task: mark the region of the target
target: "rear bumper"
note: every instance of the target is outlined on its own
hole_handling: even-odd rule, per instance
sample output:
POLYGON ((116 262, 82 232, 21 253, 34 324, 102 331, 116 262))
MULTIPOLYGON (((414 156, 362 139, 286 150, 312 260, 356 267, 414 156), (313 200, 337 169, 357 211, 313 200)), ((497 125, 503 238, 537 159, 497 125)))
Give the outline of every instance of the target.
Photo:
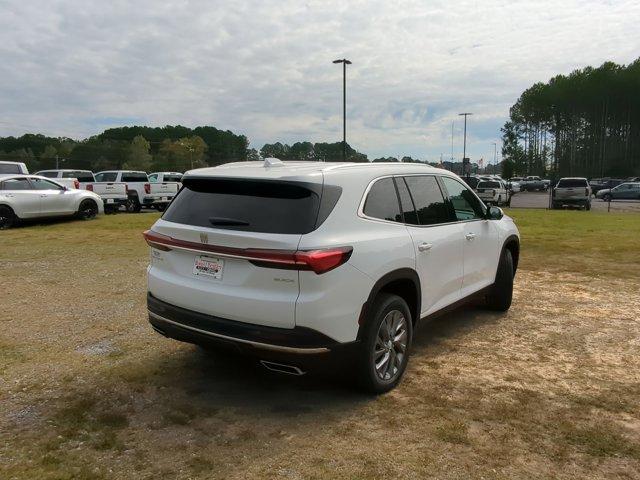
POLYGON ((559 204, 565 204, 569 205, 574 204, 572 205, 579 204, 584 204, 589 203, 590 199, 585 197, 577 198, 559 198, 553 197, 553 202, 559 204))
POLYGON ((103 203, 105 207, 118 206, 122 206, 126 205, 127 201, 127 197, 119 198, 104 198, 103 196, 103 203))
POLYGON ((169 204, 172 200, 175 195, 176 194, 170 194, 172 195, 162 196, 155 196, 153 197, 147 196, 143 198, 143 205, 150 205, 169 204), (164 198, 165 200, 162 199, 164 198))
POLYGON ((174 306, 158 299, 149 293, 147 297, 149 320, 153 328, 164 336, 185 342, 208 346, 230 346, 240 352, 270 359, 282 359, 288 356, 323 356, 328 353, 345 351, 356 342, 340 343, 315 330, 304 327, 296 327, 289 329, 263 326, 220 318, 174 306))

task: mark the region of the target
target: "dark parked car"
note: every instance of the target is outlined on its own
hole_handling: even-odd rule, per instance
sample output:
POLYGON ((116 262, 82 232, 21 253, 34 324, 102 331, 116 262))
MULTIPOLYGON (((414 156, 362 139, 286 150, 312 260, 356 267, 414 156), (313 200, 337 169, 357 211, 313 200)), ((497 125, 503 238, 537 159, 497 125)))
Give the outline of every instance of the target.
POLYGON ((600 198, 605 201, 617 199, 640 199, 640 182, 626 182, 610 189, 601 189, 596 194, 596 198, 600 198))
POLYGON ((619 179, 610 179, 606 178, 604 179, 593 179, 589 182, 592 190, 593 194, 597 194, 601 190, 607 189, 611 189, 621 184, 626 181, 619 179))

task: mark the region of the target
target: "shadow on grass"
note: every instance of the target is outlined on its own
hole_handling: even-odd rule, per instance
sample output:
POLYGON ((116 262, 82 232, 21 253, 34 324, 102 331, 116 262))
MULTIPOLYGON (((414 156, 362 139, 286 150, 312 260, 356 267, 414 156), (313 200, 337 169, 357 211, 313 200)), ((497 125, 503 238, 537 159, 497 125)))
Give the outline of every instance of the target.
MULTIPOLYGON (((270 428, 281 423, 283 419, 294 418, 297 424, 313 424, 321 417, 325 422, 340 421, 351 412, 376 400, 375 396, 362 393, 346 373, 351 365, 340 365, 332 371, 314 372, 298 377, 269 372, 258 364, 257 359, 232 352, 206 350, 183 343, 176 348, 175 340, 167 340, 148 353, 132 358, 127 355, 107 367, 95 379, 72 391, 65 400, 65 404, 54 418, 59 430, 68 438, 80 438, 77 433, 93 429, 114 432, 130 424, 129 418, 136 418, 134 424, 146 424, 150 429, 178 428, 211 421, 226 423, 230 412, 236 420, 246 419, 257 429, 270 428)), ((422 358, 447 354, 441 349, 431 349, 432 345, 472 330, 478 325, 499 321, 500 315, 473 307, 465 307, 451 312, 422 324, 415 335, 413 356, 422 358)), ((97 439, 103 444, 114 443, 110 437, 97 439)))

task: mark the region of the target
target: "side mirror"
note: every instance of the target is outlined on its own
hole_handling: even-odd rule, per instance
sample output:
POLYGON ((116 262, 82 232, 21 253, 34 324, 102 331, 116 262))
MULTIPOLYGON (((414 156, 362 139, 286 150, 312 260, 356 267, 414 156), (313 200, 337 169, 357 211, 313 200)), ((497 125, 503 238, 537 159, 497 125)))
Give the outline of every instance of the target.
POLYGON ((499 220, 503 218, 504 214, 502 209, 496 206, 490 206, 487 210, 485 218, 489 220, 499 220))

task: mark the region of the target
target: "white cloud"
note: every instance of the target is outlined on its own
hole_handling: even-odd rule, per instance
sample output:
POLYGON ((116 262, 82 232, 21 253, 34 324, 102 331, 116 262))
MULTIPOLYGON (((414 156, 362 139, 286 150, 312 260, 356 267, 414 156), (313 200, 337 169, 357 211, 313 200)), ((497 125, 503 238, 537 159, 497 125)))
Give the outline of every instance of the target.
POLYGON ((38 131, 49 134, 84 137, 124 122, 150 125, 181 124, 191 126, 208 124, 246 134, 255 147, 271 141, 335 141, 341 139, 341 68, 330 61, 345 56, 354 62, 348 69, 348 142, 371 157, 394 154, 433 158, 450 155, 450 122, 455 121, 455 156, 462 151, 460 111, 474 111, 468 126, 468 150, 473 158, 490 158, 511 104, 533 82, 609 59, 623 64, 634 60, 639 39, 640 2, 563 1, 513 2, 495 0, 479 2, 414 1, 329 1, 159 2, 9 1, 2 2, 0 17, 0 135, 38 131))

